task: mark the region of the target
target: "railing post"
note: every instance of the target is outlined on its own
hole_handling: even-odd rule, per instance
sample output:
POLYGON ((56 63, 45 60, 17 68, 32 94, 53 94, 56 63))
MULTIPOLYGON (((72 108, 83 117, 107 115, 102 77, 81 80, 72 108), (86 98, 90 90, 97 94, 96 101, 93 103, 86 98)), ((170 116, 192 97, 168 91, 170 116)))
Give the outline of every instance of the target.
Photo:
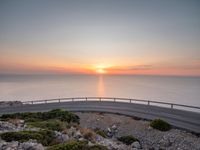
POLYGON ((148 105, 150 105, 150 101, 148 101, 148 105))
POLYGON ((132 102, 131 98, 130 100, 130 104, 132 102))
POLYGON ((45 100, 45 103, 47 103, 47 100, 45 100))
POLYGON ((173 104, 171 104, 171 109, 173 109, 173 104))
POLYGON ((86 100, 87 102, 87 98, 86 96, 86 100))
POLYGON ((72 101, 74 101, 74 98, 72 98, 72 101))
POLYGON ((60 104, 60 99, 58 99, 58 100, 60 104))
POLYGON ((99 99, 101 102, 101 97, 99 99))
POLYGON ((33 104, 33 101, 30 102, 33 104))
POLYGON ((116 98, 114 98, 114 102, 116 102, 116 98))

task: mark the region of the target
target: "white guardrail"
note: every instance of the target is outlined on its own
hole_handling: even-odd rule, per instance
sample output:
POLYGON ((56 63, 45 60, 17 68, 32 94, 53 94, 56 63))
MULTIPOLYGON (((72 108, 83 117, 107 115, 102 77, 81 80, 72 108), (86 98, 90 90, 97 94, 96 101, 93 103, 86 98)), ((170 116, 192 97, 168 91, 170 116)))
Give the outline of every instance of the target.
POLYGON ((135 99, 125 98, 107 97, 75 97, 71 98, 66 98, 48 99, 43 100, 25 101, 21 102, 24 104, 41 104, 54 103, 58 103, 74 101, 104 101, 121 102, 132 103, 148 105, 155 106, 165 107, 173 109, 180 109, 185 110, 196 111, 200 112, 200 107, 194 106, 185 105, 181 104, 177 104, 173 103, 163 102, 148 100, 143 100, 135 99))

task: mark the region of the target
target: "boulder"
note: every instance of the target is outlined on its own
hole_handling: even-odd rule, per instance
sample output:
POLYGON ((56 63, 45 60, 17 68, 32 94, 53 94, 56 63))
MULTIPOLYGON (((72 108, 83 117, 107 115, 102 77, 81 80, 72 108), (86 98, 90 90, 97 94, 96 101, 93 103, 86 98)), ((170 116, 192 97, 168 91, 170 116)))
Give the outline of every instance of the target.
POLYGON ((69 140, 69 136, 67 134, 55 131, 56 139, 59 143, 63 143, 69 140))
POLYGON ((112 139, 103 138, 103 137, 97 135, 96 144, 102 145, 108 148, 109 149, 120 150, 124 150, 128 149, 128 146, 120 142, 116 141, 115 141, 112 139))
POLYGON ((12 142, 4 142, 0 144, 0 150, 18 150, 18 148, 19 142, 14 141, 12 142))
POLYGON ((131 145, 131 147, 134 148, 140 149, 141 147, 140 143, 137 141, 133 142, 131 145))
POLYGON ((18 148, 18 149, 27 150, 44 150, 44 148, 42 144, 36 142, 38 141, 35 140, 29 140, 29 141, 21 143, 20 144, 18 148))
POLYGON ((107 136, 111 138, 114 137, 115 137, 115 136, 118 131, 117 127, 114 123, 114 125, 112 125, 111 129, 109 126, 107 129, 107 136))
POLYGON ((24 130, 24 127, 17 126, 11 123, 3 121, 0 121, 0 133, 14 131, 19 131, 24 130))

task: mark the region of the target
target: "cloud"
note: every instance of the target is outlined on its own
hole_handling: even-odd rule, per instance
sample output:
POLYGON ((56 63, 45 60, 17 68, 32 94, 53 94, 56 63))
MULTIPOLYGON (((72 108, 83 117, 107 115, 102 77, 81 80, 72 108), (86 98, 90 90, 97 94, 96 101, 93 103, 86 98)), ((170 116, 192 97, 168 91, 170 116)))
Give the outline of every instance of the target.
POLYGON ((105 69, 107 70, 110 71, 128 71, 143 70, 149 70, 153 69, 153 66, 151 65, 135 65, 131 66, 114 66, 110 68, 105 69))

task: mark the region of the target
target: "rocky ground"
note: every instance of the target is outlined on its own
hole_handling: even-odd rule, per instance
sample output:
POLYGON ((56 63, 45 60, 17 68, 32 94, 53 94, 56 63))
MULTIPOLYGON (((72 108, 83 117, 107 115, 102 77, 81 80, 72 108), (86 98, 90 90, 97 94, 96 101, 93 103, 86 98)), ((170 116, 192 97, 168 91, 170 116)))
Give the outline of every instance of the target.
POLYGON ((114 139, 121 136, 126 135, 132 135, 137 138, 139 139, 142 148, 145 149, 154 149, 183 150, 200 150, 200 137, 185 131, 177 129, 172 129, 169 131, 164 132, 154 129, 149 126, 149 121, 139 120, 138 119, 125 116, 121 115, 102 113, 83 113, 79 112, 75 113, 80 117, 80 123, 81 127, 87 128, 91 128, 93 129, 98 128, 102 130, 108 131, 113 131, 110 136, 114 139))
POLYGON ((19 106, 23 105, 23 103, 19 101, 0 101, 0 108, 8 107, 19 106))
MULTIPOLYGON (((60 143, 64 143, 71 140, 83 141, 87 141, 89 146, 95 145, 97 144, 105 146, 109 149, 112 150, 134 150, 134 148, 137 149, 136 147, 141 148, 139 143, 138 142, 134 142, 133 144, 128 146, 114 139, 108 138, 103 138, 102 136, 95 134, 92 130, 85 128, 77 127, 73 127, 73 126, 63 132, 61 132, 55 131, 56 138, 56 142, 60 143), (94 135, 90 136, 91 139, 89 139, 85 136, 89 133, 93 133, 94 135)), ((17 141, 7 142, 3 141, 0 137, 0 150, 44 150, 48 148, 39 143, 35 140, 30 139, 30 140, 21 143, 17 141)), ((12 123, 1 121, 0 122, 0 129, 1 133, 7 132, 22 131, 30 131, 31 129, 29 128, 27 128, 25 124, 21 123, 17 125, 12 124, 12 123)), ((31 128, 35 131, 40 129, 34 128, 31 128)))
MULTIPOLYGON (((158 150, 162 149, 171 150, 200 150, 200 137, 185 131, 176 129, 172 129, 168 131, 164 132, 154 129, 149 126, 149 121, 141 120, 138 119, 120 115, 104 113, 83 113, 79 112, 74 113, 80 117, 80 125, 76 125, 62 131, 54 131, 57 143, 64 143, 71 140, 82 141, 87 141, 89 146, 98 144, 107 147, 107 149, 112 150, 158 150), (130 145, 126 145, 118 140, 118 137, 124 136, 126 135, 131 135, 138 139, 139 141, 134 142, 130 145), (97 129, 103 131, 106 135, 106 137, 101 136, 93 131, 97 129)), ((36 141, 37 140, 29 139, 28 141, 22 142, 14 141, 10 142, 6 142, 0 138, 0 150, 42 150, 49 149, 36 141)), ((32 127, 32 128, 28 127, 24 120, 18 120, 11 121, 0 121, 0 134, 5 132, 22 131, 36 131, 40 129, 32 127)))

